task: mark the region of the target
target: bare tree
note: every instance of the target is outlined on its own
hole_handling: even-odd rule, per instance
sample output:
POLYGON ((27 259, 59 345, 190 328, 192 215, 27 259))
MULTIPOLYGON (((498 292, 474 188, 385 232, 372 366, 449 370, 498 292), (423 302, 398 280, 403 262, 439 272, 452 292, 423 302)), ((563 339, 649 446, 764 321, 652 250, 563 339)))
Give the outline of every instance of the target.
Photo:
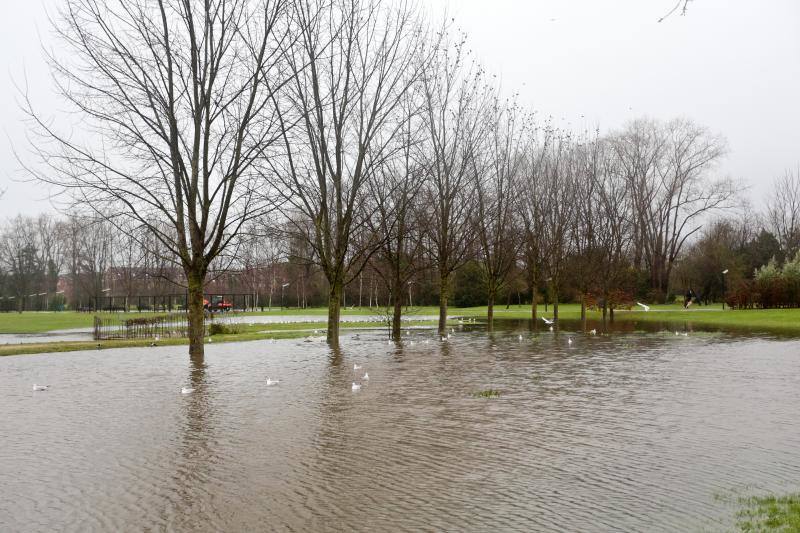
POLYGON ((523 245, 523 256, 527 271, 528 281, 532 294, 531 311, 532 327, 537 327, 537 307, 538 291, 544 267, 543 263, 544 237, 543 230, 545 226, 546 202, 545 170, 550 146, 557 132, 547 123, 543 128, 532 128, 530 135, 522 179, 518 183, 518 190, 516 196, 516 209, 520 213, 523 245))
POLYGON ((788 259, 793 258, 800 247, 800 167, 795 171, 787 170, 783 176, 775 180, 771 197, 768 201, 767 212, 768 223, 780 242, 783 254, 788 259))
POLYGON ((265 194, 255 194, 254 162, 269 157, 275 136, 275 110, 271 104, 273 95, 287 79, 278 52, 288 41, 287 0, 66 0, 55 28, 66 50, 63 58, 53 53, 48 57, 60 94, 82 116, 86 130, 96 135, 97 139, 82 140, 60 133, 27 102, 26 110, 39 136, 33 146, 45 168, 28 166, 38 179, 59 186, 77 202, 99 214, 115 213, 114 223, 132 219, 177 257, 186 277, 191 357, 203 357, 203 290, 209 266, 250 218, 263 211, 265 194))
POLYGON ((394 137, 401 129, 402 120, 398 120, 398 110, 406 93, 415 82, 423 66, 420 56, 426 42, 420 32, 419 15, 406 0, 391 4, 377 0, 308 0, 297 3, 293 18, 300 35, 294 45, 286 48, 286 60, 295 78, 285 99, 276 102, 282 116, 282 134, 287 156, 281 165, 273 165, 271 169, 284 196, 284 210, 289 214, 302 214, 295 228, 297 235, 307 240, 319 265, 329 284, 327 341, 334 346, 338 345, 340 316, 344 287, 358 275, 380 242, 369 230, 367 222, 373 214, 366 199, 369 187, 383 161, 392 155, 394 137))
POLYGON ((573 183, 573 201, 575 205, 574 215, 571 219, 570 229, 571 249, 569 268, 580 297, 582 326, 586 329, 586 317, 587 297, 597 281, 598 267, 604 251, 599 245, 597 232, 600 213, 598 204, 599 188, 602 184, 600 175, 603 170, 601 155, 601 146, 598 137, 582 136, 573 149, 571 160, 572 170, 576 178, 573 183))
POLYGON ((487 284, 487 315, 489 332, 493 330, 494 307, 498 293, 504 286, 510 272, 516 263, 522 241, 519 236, 514 195, 518 189, 517 182, 524 164, 525 150, 523 144, 527 139, 528 117, 515 102, 500 102, 496 100, 488 112, 489 123, 486 142, 475 148, 476 156, 472 159, 475 170, 477 207, 474 221, 479 243, 481 261, 487 284))
MULTIPOLYGON (((631 269, 631 246, 634 236, 634 213, 632 197, 628 189, 629 182, 621 172, 618 159, 606 139, 600 139, 597 145, 596 170, 594 177, 596 181, 595 212, 593 219, 594 235, 597 248, 595 271, 598 289, 602 300, 602 309, 603 323, 606 323, 610 303, 616 304, 612 297, 613 291, 621 291, 630 279, 631 269)), ((613 305, 611 311, 613 319, 613 305)))
POLYGON ((721 137, 713 135, 706 129, 682 118, 665 123, 648 120, 633 121, 615 139, 615 148, 624 172, 628 181, 637 223, 638 242, 649 270, 654 297, 663 301, 668 295, 670 274, 686 241, 702 228, 703 219, 708 213, 731 206, 736 192, 730 179, 710 179, 708 175, 726 151, 726 143, 721 137))
POLYGON ((423 77, 427 137, 424 151, 426 164, 430 177, 424 190, 424 198, 432 213, 428 234, 430 243, 428 253, 438 273, 439 289, 439 335, 446 332, 451 274, 465 262, 474 241, 474 235, 471 231, 471 212, 475 198, 473 149, 485 133, 484 111, 493 93, 484 83, 482 70, 469 59, 463 41, 454 44, 441 46, 423 77))
POLYGON ((371 224, 374 232, 382 236, 379 257, 381 265, 386 267, 386 272, 381 268, 374 269, 385 281, 393 304, 391 326, 392 336, 396 341, 401 338, 402 309, 405 291, 410 289, 413 277, 427 266, 419 258, 423 248, 423 228, 427 227, 427 216, 418 196, 425 183, 426 174, 420 160, 419 146, 423 125, 418 114, 419 108, 414 98, 410 94, 403 106, 406 114, 404 126, 394 140, 399 144, 395 157, 387 160, 379 172, 379 178, 371 182, 371 200, 376 208, 371 224))
POLYGON ((553 299, 553 317, 558 320, 560 290, 564 279, 571 242, 570 230, 577 206, 575 200, 577 178, 572 160, 573 156, 573 139, 569 134, 559 133, 548 145, 542 169, 543 175, 541 191, 542 212, 541 243, 542 261, 547 275, 548 291, 553 299))
POLYGON ((35 220, 20 215, 12 219, 0 238, 0 260, 9 277, 10 287, 13 292, 16 310, 21 313, 25 308, 25 303, 29 298, 38 294, 41 287, 45 272, 45 266, 37 236, 35 220))

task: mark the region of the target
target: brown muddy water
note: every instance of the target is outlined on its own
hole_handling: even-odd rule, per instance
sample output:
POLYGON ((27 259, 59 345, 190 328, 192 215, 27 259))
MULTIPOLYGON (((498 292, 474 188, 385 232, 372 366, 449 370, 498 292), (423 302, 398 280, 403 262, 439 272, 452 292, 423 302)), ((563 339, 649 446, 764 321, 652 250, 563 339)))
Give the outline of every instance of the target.
POLYGON ((505 322, 492 337, 479 327, 458 328, 444 343, 429 331, 414 331, 398 346, 378 332, 345 335, 338 354, 319 342, 287 341, 208 345, 204 364, 189 362, 185 347, 144 348, 0 358, 0 530, 7 531, 253 531, 399 531, 728 531, 736 524, 730 496, 800 490, 800 341, 720 333, 620 331, 607 336, 564 331, 531 333, 524 322, 505 322), (475 397, 486 388, 500 391, 498 398, 475 397), (50 385, 46 392, 32 392, 33 383, 50 385), (181 394, 184 385, 196 388, 192 394, 181 394), (281 382, 267 387, 267 377, 281 382), (353 380, 363 385, 354 393, 353 380))

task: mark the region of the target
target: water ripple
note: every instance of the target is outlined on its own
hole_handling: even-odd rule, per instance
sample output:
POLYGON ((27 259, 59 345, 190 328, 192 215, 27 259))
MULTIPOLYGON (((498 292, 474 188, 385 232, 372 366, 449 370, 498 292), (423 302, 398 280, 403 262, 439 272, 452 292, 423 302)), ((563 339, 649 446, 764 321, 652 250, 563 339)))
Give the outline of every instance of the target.
POLYGON ((727 530, 733 515, 714 495, 753 489, 796 491, 800 477, 800 427, 794 410, 800 399, 800 341, 693 334, 687 337, 639 332, 592 337, 574 333, 571 347, 563 334, 499 331, 491 336, 467 326, 443 343, 431 332, 415 331, 413 345, 387 345, 384 335, 364 333, 344 339, 342 352, 333 353, 320 343, 266 342, 209 346, 205 365, 191 364, 180 347, 0 358, 0 525, 2 530, 234 530, 339 531, 411 530, 628 531, 727 530), (364 366, 371 378, 357 394, 350 391, 354 362, 364 366), (473 393, 490 388, 501 391, 497 399, 476 398, 473 393), (48 392, 30 393, 33 382, 51 384, 48 392), (266 377, 282 380, 278 386, 264 387, 266 377), (185 384, 196 388, 192 395, 179 394, 185 384))

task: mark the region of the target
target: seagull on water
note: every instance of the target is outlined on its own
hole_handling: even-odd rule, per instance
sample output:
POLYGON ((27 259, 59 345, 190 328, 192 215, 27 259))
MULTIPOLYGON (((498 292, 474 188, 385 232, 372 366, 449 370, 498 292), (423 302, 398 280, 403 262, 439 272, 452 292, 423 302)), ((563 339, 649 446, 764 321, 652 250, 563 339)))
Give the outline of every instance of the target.
POLYGON ((554 324, 554 320, 548 320, 547 318, 543 317, 540 318, 545 322, 545 324, 552 326, 554 324))
POLYGON ((568 345, 572 345, 573 344, 573 340, 570 336, 568 339, 568 345))
POLYGON ((183 394, 190 394, 194 392, 195 390, 194 388, 188 387, 182 387, 181 392, 183 394))
POLYGON ((280 383, 280 380, 273 380, 267 377, 266 384, 268 386, 276 385, 280 383))
POLYGON ((643 304, 639 302, 637 302, 637 305, 643 308, 645 312, 648 312, 650 310, 650 306, 643 304))
POLYGON ((588 332, 592 335, 596 335, 597 334, 597 330, 595 329, 593 329, 588 332))
POLYGON ((518 337, 519 342, 522 342, 523 340, 523 336, 520 334, 518 337))
POLYGON ((352 385, 352 391, 357 391, 361 389, 361 384, 359 384, 355 382, 353 382, 352 385))
POLYGON ((49 386, 47 385, 41 385, 33 384, 33 391, 44 391, 48 390, 49 386))
POLYGON ((362 366, 355 364, 354 363, 353 369, 354 371, 362 369, 362 366))
POLYGON ((366 381, 370 380, 369 379, 369 377, 368 373, 365 373, 362 379, 366 381))

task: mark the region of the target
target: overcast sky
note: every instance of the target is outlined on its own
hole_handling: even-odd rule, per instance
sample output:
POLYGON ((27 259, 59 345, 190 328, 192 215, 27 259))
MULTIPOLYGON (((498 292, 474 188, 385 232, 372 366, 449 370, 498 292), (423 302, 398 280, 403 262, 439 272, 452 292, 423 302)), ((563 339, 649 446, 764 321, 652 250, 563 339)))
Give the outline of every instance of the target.
MULTIPOLYGON (((749 196, 759 208, 774 177, 800 164, 800 0, 693 0, 686 17, 674 16, 660 24, 656 21, 674 5, 675 0, 418 0, 436 10, 446 9, 470 38, 471 47, 489 70, 499 76, 506 92, 519 91, 521 100, 544 116, 551 115, 563 125, 578 129, 599 127, 604 131, 618 127, 630 119, 644 115, 664 119, 685 116, 727 137, 731 151, 719 171, 740 179, 752 188, 749 196)), ((16 181, 23 176, 12 152, 12 145, 23 152, 27 143, 14 85, 27 79, 29 91, 40 111, 63 109, 53 94, 40 49, 40 38, 47 44, 52 41, 45 12, 54 10, 61 0, 31 0, 6 4, 0 26, 0 128, 0 179, 7 192, 0 202, 0 217, 53 210, 47 191, 38 185, 16 181)))

